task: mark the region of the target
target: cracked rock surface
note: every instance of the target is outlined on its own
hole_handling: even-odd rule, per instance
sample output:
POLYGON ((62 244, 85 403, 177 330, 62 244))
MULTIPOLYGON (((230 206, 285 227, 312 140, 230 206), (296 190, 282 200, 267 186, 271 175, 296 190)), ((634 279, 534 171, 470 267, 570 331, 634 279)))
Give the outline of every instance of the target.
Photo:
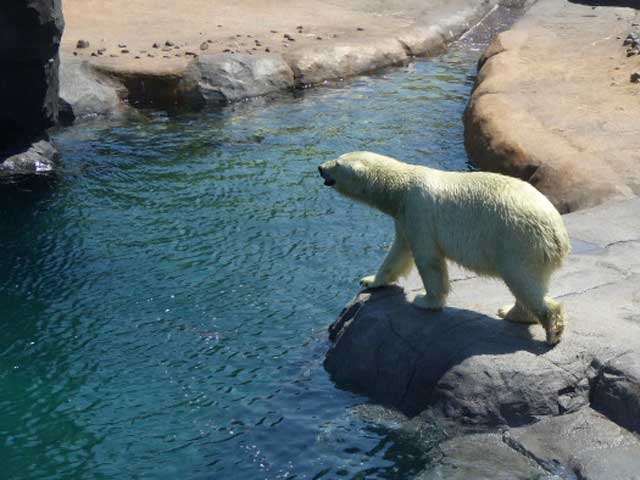
POLYGON ((640 471, 640 443, 636 437, 640 429, 640 218, 640 199, 612 202, 564 216, 574 250, 566 265, 553 277, 550 294, 563 302, 570 322, 561 343, 555 347, 546 346, 542 326, 509 323, 497 318, 496 309, 513 301, 504 283, 451 268, 452 290, 446 310, 435 314, 414 308, 410 302, 422 286, 415 272, 401 286, 360 292, 329 329, 333 343, 324 364, 339 386, 363 392, 382 405, 393 407, 410 416, 440 425, 454 437, 441 445, 440 475, 434 470, 424 478, 496 478, 482 475, 480 458, 492 465, 491 473, 503 460, 520 473, 503 478, 635 478, 628 473, 640 471), (478 467, 476 472, 456 477, 450 468, 461 472, 478 467), (480 442, 459 435, 485 435, 480 442), (604 471, 619 472, 617 476, 602 477, 604 471), (493 453, 487 454, 478 449, 479 444, 493 453))
POLYGON ((637 167, 640 162, 640 122, 634 121, 640 114, 639 87, 629 79, 640 66, 640 55, 629 56, 622 40, 636 30, 640 15, 636 2, 591 2, 540 0, 509 30, 498 35, 480 60, 477 84, 465 114, 465 145, 470 158, 481 169, 515 176, 530 182, 547 196, 562 213, 596 205, 608 199, 621 199, 640 194, 640 175, 637 167))

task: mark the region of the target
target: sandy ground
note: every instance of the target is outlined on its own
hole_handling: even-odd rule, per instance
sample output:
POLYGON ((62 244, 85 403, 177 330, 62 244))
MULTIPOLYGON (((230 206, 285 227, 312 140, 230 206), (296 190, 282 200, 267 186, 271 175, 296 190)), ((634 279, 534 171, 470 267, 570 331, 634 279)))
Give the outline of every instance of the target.
POLYGON ((390 35, 411 25, 418 19, 429 15, 430 9, 448 4, 442 1, 354 0, 342 1, 312 0, 182 0, 66 0, 63 4, 66 26, 61 49, 82 58, 88 58, 94 63, 117 64, 134 69, 146 70, 171 69, 185 64, 192 54, 209 53, 244 53, 255 54, 261 52, 283 53, 291 50, 333 42, 390 35), (76 48, 79 40, 89 41, 89 48, 76 48), (166 42, 174 44, 167 47, 166 42))

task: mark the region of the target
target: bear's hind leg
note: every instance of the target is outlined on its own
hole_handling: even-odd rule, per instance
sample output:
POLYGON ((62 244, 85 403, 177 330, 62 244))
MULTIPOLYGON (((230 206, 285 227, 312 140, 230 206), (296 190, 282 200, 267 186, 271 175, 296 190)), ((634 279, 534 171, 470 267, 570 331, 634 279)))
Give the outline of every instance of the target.
POLYGON ((538 318, 526 308, 523 304, 516 300, 516 304, 508 305, 498 310, 498 316, 505 320, 517 323, 530 324, 534 324, 538 323, 538 318))
POLYGON ((520 302, 527 309, 537 318, 544 328, 546 332, 546 339, 547 343, 553 345, 557 344, 560 340, 566 324, 566 320, 562 306, 546 295, 550 272, 541 272, 537 275, 530 272, 521 272, 525 268, 520 266, 520 272, 515 268, 516 273, 508 272, 503 275, 503 279, 516 298, 516 303, 520 302))
POLYGON ((449 292, 449 282, 447 266, 444 258, 438 258, 415 259, 418 270, 426 291, 426 295, 417 295, 414 304, 421 308, 429 310, 442 310, 446 302, 446 298, 449 292))

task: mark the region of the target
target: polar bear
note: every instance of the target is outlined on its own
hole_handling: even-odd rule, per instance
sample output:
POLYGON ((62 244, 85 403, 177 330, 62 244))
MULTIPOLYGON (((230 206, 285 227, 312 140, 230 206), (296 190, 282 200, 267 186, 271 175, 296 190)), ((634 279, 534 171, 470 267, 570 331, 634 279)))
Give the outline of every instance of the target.
POLYGON ((318 169, 326 184, 345 196, 373 207, 391 216, 395 223, 395 239, 377 274, 361 278, 362 285, 368 288, 382 287, 409 273, 415 263, 427 293, 416 298, 417 306, 430 310, 439 310, 444 307, 449 288, 446 258, 480 275, 502 278, 516 299, 515 304, 499 310, 498 315, 507 320, 524 323, 541 323, 545 329, 547 342, 553 344, 559 343, 566 321, 562 306, 546 295, 551 274, 560 266, 570 250, 570 241, 561 216, 547 198, 526 182, 499 174, 480 172, 450 172, 404 163, 392 158, 369 152, 352 152, 322 164, 318 169))

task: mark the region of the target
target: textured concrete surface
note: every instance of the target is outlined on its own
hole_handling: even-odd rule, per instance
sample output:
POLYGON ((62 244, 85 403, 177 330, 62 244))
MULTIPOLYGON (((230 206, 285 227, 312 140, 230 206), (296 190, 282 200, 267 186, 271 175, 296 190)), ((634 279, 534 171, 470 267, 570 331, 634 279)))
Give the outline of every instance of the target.
POLYGON ((472 161, 482 169, 516 176, 530 182, 549 197, 562 213, 599 204, 607 199, 629 197, 640 192, 640 92, 640 83, 631 82, 632 74, 640 70, 640 51, 622 45, 628 34, 640 30, 640 10, 628 7, 632 2, 594 2, 572 2, 552 0, 539 0, 511 30, 499 35, 481 58, 477 85, 465 114, 465 145, 472 161))

